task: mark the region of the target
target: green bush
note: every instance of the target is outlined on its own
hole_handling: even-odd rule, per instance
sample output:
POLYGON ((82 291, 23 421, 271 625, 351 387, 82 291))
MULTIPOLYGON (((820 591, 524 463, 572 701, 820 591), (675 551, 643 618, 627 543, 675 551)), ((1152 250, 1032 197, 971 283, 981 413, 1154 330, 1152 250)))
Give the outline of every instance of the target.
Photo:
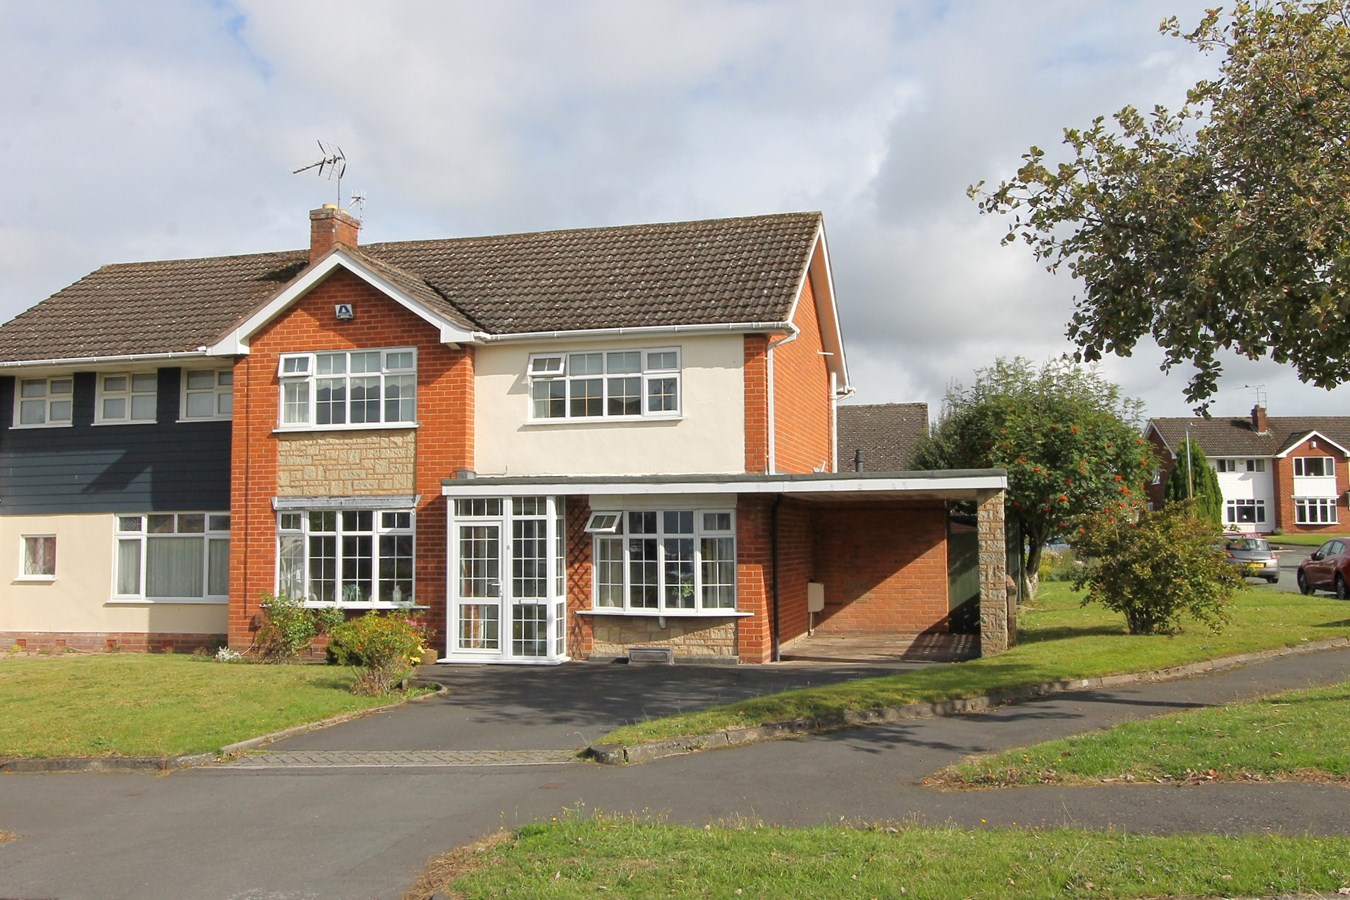
POLYGON ((1080 567, 1077 562, 1075 555, 1071 549, 1044 551, 1041 557, 1039 569, 1039 582, 1071 582, 1077 577, 1080 567))
POLYGON ((1075 588, 1088 588, 1082 603, 1098 603, 1124 615, 1130 634, 1171 634, 1180 630, 1182 616, 1187 615, 1216 632, 1229 622, 1229 605, 1236 589, 1243 583, 1239 574, 1226 562, 1219 527, 1198 515, 1192 501, 1179 501, 1156 511, 1140 511, 1136 519, 1100 516, 1081 520, 1073 545, 1084 565, 1075 579, 1075 588))
POLYGON ((330 661, 343 665, 361 666, 364 670, 352 687, 355 692, 365 694, 387 693, 410 675, 422 651, 424 626, 414 618, 404 613, 385 615, 373 611, 345 622, 333 629, 328 649, 330 661))
POLYGON ((342 620, 343 615, 341 609, 329 608, 313 609, 305 607, 302 601, 283 594, 274 596, 269 592, 264 592, 260 604, 262 619, 255 637, 254 645, 260 657, 270 661, 291 661, 308 649, 319 634, 331 632, 342 620))

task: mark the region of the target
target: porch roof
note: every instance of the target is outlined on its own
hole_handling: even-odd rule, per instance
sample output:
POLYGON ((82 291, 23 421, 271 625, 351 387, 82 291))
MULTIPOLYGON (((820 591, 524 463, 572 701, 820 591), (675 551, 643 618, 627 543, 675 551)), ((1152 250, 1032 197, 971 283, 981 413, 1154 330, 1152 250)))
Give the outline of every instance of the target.
POLYGON ((975 500, 1007 488, 1007 475, 1004 469, 854 473, 661 475, 643 476, 472 476, 444 479, 442 493, 446 497, 474 497, 497 494, 582 495, 695 494, 783 494, 807 500, 849 500, 914 499, 975 500))

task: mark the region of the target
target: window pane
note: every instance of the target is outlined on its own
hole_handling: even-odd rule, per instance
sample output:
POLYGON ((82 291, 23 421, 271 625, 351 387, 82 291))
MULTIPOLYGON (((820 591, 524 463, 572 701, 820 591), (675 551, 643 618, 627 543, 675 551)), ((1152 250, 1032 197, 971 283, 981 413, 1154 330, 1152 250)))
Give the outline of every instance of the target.
POLYGON ((193 418, 210 417, 215 414, 215 395, 211 393, 189 393, 187 396, 186 415, 193 418))
POLYGON ((678 398, 677 379, 670 377, 648 379, 648 399, 647 408, 648 412, 674 412, 678 410, 678 398))
POLYGON ((665 606, 669 608, 690 609, 695 608, 695 586, 693 549, 694 543, 691 538, 668 538, 663 541, 665 584, 665 606))
POLYGON ((693 534, 693 523, 694 515, 692 511, 668 511, 663 514, 663 530, 668 534, 674 533, 681 534, 693 534))
POLYGON ((736 579, 734 552, 734 539, 727 537, 702 539, 700 547, 701 557, 702 601, 704 608, 734 608, 736 579))
POLYGON ((393 603, 405 603, 413 601, 413 537, 409 535, 385 535, 380 538, 380 548, 379 601, 393 603))
POLYGON ((281 535, 279 542, 279 593, 293 599, 305 599, 304 588, 304 539, 300 534, 281 535))
POLYGON ((137 420, 154 421, 156 412, 156 397, 151 394, 132 397, 131 408, 131 418, 137 420))
POLYGON ((226 596, 229 591, 229 544, 227 540, 216 539, 208 541, 208 577, 207 594, 214 596, 226 596))
POLYGON ((140 550, 141 542, 137 540, 119 540, 118 544, 117 557, 117 593, 121 595, 138 596, 140 592, 140 550))
POLYGON ((659 599, 659 565, 657 541, 653 539, 638 539, 628 540, 630 587, 629 604, 636 608, 657 608, 659 599))
POLYGON ((120 398, 106 398, 103 400, 101 417, 106 420, 114 420, 126 418, 126 399, 120 398))
POLYGON ((377 373, 381 372, 380 353, 376 352, 354 352, 350 354, 349 372, 353 374, 370 373, 377 373))
POLYGON ((205 528, 205 514, 179 514, 177 524, 177 531, 181 534, 199 534, 204 532, 205 528))
POLYGON ((148 597, 181 598, 197 598, 203 596, 203 542, 199 539, 187 537, 150 537, 146 543, 146 593, 148 597))
POLYGON ((50 422, 67 422, 71 421, 71 412, 72 408, 71 401, 67 400, 53 400, 50 404, 50 422))
POLYGON ((232 414, 232 393, 222 393, 217 396, 217 414, 221 416, 228 416, 232 414))
POLYGON ((151 534, 172 534, 175 530, 175 517, 171 514, 152 514, 148 516, 148 529, 151 534))
POLYGON ((366 423, 376 423, 381 421, 380 378, 367 376, 365 377, 353 377, 350 382, 351 400, 350 406, 351 422, 355 424, 366 423))
POLYGON ((337 550, 336 538, 331 536, 311 537, 309 541, 308 568, 310 588, 310 600, 328 603, 336 600, 337 550))
POLYGON ((309 382, 288 382, 283 387, 283 424, 309 424, 309 382))
POLYGON ((47 384, 46 380, 34 379, 32 380, 22 380, 21 385, 20 394, 22 398, 45 398, 47 395, 47 384))
POLYGON ((531 386, 531 392, 533 403, 533 414, 535 419, 554 418, 561 418, 565 416, 565 396, 566 382, 559 380, 553 381, 535 381, 531 386))
POLYGON ((132 376, 131 383, 131 391, 139 393, 154 393, 157 388, 157 373, 140 373, 132 376))
POLYGON ((512 595, 517 598, 547 598, 547 521, 542 519, 515 519, 513 523, 512 564, 512 595))
POLYGON ((213 390, 216 385, 216 373, 209 370, 192 370, 187 373, 187 388, 190 390, 203 390, 201 389, 213 390))
POLYGON ((676 351, 669 351, 649 352, 647 355, 647 370, 668 371, 678 369, 677 355, 676 351))
POLYGON ((612 352, 607 355, 607 371, 610 375, 634 373, 641 373, 641 351, 624 351, 622 352, 612 352))
POLYGON ((596 600, 598 607, 621 608, 624 604, 624 584, 623 539, 616 537, 596 538, 595 546, 596 552, 595 574, 597 590, 596 600))
POLYGON ((22 574, 29 576, 55 576, 55 536, 24 536, 23 541, 23 563, 22 574))
POLYGON ((316 406, 315 410, 316 424, 346 424, 346 404, 347 394, 345 381, 340 379, 324 379, 316 382, 316 406))
POLYGON ((52 396, 61 395, 70 395, 73 391, 73 380, 69 378, 51 379, 47 388, 52 396))
POLYGON ((127 389, 127 380, 126 376, 103 376, 103 390, 113 392, 125 392, 127 389))
POLYGON ((641 414, 641 378, 637 376, 623 378, 608 378, 609 395, 607 405, 607 414, 611 416, 635 416, 641 414))
POLYGON ((569 383, 571 394, 569 412, 571 417, 592 417, 602 415, 603 411, 602 401, 603 379, 590 379, 574 380, 569 383))
POLYGON ((342 543, 343 548, 341 570, 341 600, 345 603, 365 602, 373 599, 374 575, 373 538, 368 535, 343 536, 342 543))
POLYGON ((568 374, 574 376, 597 375, 603 374, 603 353, 579 353, 569 355, 568 366, 569 370, 568 374))
POLYGON ((23 425, 30 425, 43 424, 46 420, 46 412, 47 406, 45 400, 21 400, 19 422, 23 425))

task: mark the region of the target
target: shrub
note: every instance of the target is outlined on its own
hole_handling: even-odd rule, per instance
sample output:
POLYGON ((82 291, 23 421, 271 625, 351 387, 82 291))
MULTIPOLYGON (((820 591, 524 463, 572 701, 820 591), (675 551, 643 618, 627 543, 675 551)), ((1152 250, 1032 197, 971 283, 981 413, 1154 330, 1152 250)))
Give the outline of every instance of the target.
POLYGON ((1168 634, 1180 631, 1182 615, 1188 615, 1217 633, 1229 620, 1228 605, 1241 582, 1240 576, 1225 560, 1219 527, 1197 515, 1193 503, 1186 501, 1169 504, 1159 511, 1140 511, 1136 520, 1097 517, 1081 521, 1073 546, 1085 564, 1075 580, 1075 588, 1088 587, 1083 603, 1099 603, 1124 615, 1130 634, 1168 634))
POLYGON ((305 607, 301 600, 292 598, 285 594, 275 595, 265 592, 260 603, 262 618, 253 644, 263 659, 273 661, 291 661, 308 649, 319 634, 331 632, 336 625, 342 621, 342 611, 334 608, 311 609, 305 607))
POLYGON ((361 666, 363 670, 353 685, 353 692, 365 694, 387 693, 410 675, 423 647, 424 625, 414 617, 401 613, 385 615, 372 611, 365 615, 345 622, 333 629, 329 646, 329 659, 337 664, 361 666))
POLYGON ((1045 550, 1042 555, 1039 570, 1039 581, 1044 582, 1067 582, 1072 581, 1077 577, 1080 567, 1077 563, 1075 555, 1071 549, 1055 550, 1045 550))

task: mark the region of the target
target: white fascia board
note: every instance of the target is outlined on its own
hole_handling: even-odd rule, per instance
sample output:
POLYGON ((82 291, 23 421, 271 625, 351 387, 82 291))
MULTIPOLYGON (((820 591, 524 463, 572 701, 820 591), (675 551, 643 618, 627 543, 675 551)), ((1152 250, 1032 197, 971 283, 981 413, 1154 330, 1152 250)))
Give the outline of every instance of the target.
POLYGON ((181 351, 160 353, 42 359, 12 361, 0 362, 0 368, 62 368, 100 366, 112 366, 148 362, 193 359, 208 359, 211 355, 206 347, 191 351, 181 351))
POLYGON ((834 493, 847 494, 994 491, 1007 489, 1007 476, 973 475, 954 478, 927 478, 920 476, 889 478, 810 480, 784 480, 772 479, 740 480, 730 477, 723 481, 633 483, 600 480, 495 484, 489 479, 468 479, 441 487, 443 496, 461 497, 532 495, 562 495, 729 494, 813 494, 834 493))
POLYGON ((825 240, 823 222, 818 227, 807 262, 800 274, 793 303, 789 311, 788 319, 794 326, 808 278, 812 284, 823 349, 827 354, 825 358, 827 369, 835 374, 839 385, 838 396, 847 396, 853 393, 854 389, 849 382, 832 276, 825 240))
POLYGON ((249 341, 254 333, 317 286, 338 268, 344 268, 437 329, 442 343, 453 344, 473 341, 473 335, 429 309, 423 304, 338 248, 320 260, 222 339, 205 350, 210 355, 246 355, 249 351, 249 341))
POLYGON ((1316 438, 1322 440, 1339 451, 1344 455, 1350 456, 1350 451, 1324 435, 1318 431, 1314 430, 1307 433, 1299 439, 1291 444, 1289 448, 1282 452, 1276 455, 1276 458, 1285 458, 1295 450, 1310 440, 1316 438))
POLYGON ((474 332, 471 336, 473 342, 487 344, 517 343, 556 340, 615 340, 638 337, 647 338, 671 337, 692 334, 724 334, 753 332, 775 333, 791 331, 794 327, 791 322, 749 322, 718 324, 694 324, 542 331, 501 334, 474 332))

